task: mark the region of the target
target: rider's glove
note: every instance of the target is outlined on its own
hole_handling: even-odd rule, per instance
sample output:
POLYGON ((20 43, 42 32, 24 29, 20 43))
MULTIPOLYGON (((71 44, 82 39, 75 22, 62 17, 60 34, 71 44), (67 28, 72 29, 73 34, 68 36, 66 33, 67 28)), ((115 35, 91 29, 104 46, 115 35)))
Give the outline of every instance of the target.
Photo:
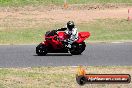
POLYGON ((64 40, 64 42, 67 42, 67 40, 64 40))

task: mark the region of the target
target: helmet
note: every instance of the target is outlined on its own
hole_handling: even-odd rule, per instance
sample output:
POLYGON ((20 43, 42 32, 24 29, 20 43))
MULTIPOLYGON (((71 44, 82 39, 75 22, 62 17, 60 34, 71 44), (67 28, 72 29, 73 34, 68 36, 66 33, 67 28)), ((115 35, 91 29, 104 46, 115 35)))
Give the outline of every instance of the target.
POLYGON ((75 26, 73 21, 69 21, 68 23, 67 21, 67 28, 71 31, 74 27, 75 26))

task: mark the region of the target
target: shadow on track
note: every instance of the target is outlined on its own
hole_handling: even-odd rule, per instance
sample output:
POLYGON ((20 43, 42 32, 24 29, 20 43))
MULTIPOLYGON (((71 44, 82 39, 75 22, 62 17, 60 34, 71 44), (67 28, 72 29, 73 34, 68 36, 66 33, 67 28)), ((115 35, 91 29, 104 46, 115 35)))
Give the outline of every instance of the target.
MULTIPOLYGON (((45 56, 73 56, 70 54, 48 54, 45 56)), ((38 55, 34 55, 32 56, 37 56, 40 57, 38 55)))

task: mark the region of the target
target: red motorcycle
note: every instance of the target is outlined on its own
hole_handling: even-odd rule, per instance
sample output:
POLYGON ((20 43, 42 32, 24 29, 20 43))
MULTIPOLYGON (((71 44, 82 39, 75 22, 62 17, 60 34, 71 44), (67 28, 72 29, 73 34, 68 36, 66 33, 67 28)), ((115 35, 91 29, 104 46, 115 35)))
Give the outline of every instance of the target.
POLYGON ((78 35, 78 40, 71 44, 71 48, 69 48, 67 47, 68 43, 69 42, 64 40, 68 40, 69 36, 70 35, 67 35, 64 31, 67 29, 63 28, 62 28, 60 29, 49 31, 47 31, 45 35, 45 41, 44 41, 37 46, 36 49, 36 54, 40 56, 44 56, 48 53, 69 53, 69 52, 73 55, 78 55, 82 53, 85 49, 86 45, 84 41, 84 40, 90 36, 90 33, 88 32, 79 32, 78 35))

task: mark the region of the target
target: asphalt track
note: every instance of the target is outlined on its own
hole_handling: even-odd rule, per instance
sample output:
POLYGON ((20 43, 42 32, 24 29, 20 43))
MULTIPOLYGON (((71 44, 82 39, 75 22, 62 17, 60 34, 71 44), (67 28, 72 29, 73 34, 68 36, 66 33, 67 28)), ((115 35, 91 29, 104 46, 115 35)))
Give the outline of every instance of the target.
POLYGON ((111 44, 104 44, 100 43, 98 44, 87 44, 87 48, 86 49, 82 55, 75 55, 71 56, 70 54, 49 54, 46 56, 37 56, 35 52, 35 49, 36 45, 1 45, 0 48, 0 67, 26 67, 50 66, 76 66, 80 65, 95 66, 105 66, 107 65, 112 66, 110 65, 119 66, 128 66, 132 65, 132 43, 127 43, 115 44, 109 43, 111 44))

